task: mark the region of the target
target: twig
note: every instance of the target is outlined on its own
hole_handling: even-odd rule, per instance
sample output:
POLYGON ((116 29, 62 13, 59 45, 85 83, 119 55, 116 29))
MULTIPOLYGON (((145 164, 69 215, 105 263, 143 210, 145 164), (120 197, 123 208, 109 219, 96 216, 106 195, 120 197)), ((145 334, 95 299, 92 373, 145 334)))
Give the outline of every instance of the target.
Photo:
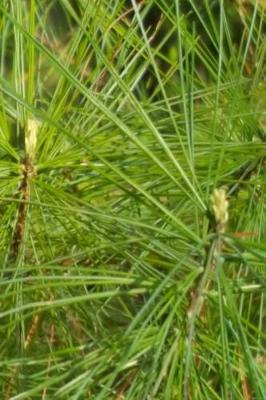
POLYGON ((212 210, 215 222, 214 227, 214 231, 215 235, 208 250, 208 258, 206 264, 205 270, 196 290, 193 290, 191 294, 192 299, 187 312, 188 319, 187 324, 187 329, 188 349, 185 368, 184 391, 184 399, 190 399, 189 386, 189 371, 192 354, 192 350, 195 334, 195 327, 196 319, 201 317, 204 304, 204 292, 208 291, 211 283, 211 279, 210 274, 216 270, 221 264, 222 260, 220 256, 223 244, 222 235, 225 232, 228 220, 228 207, 229 205, 226 196, 226 192, 224 188, 215 189, 211 198, 212 206, 212 210))
POLYGON ((27 336, 24 345, 24 346, 25 351, 32 342, 36 332, 39 324, 39 320, 40 318, 38 314, 35 314, 32 319, 32 322, 27 336))
POLYGON ((35 172, 30 157, 27 156, 23 161, 21 165, 22 167, 22 180, 18 190, 19 194, 21 194, 21 201, 19 205, 18 210, 17 219, 13 235, 11 247, 11 252, 10 256, 11 260, 16 260, 19 253, 20 246, 23 240, 25 230, 26 214, 27 208, 27 204, 30 198, 30 180, 32 176, 34 176, 35 172))
POLYGON ((21 183, 18 190, 19 197, 21 197, 21 201, 19 205, 16 224, 14 230, 11 246, 10 259, 13 261, 17 259, 22 241, 24 236, 26 219, 27 204, 30 199, 30 179, 36 175, 36 171, 34 165, 34 159, 37 141, 37 133, 40 125, 38 121, 30 118, 27 122, 27 126, 25 131, 25 135, 24 139, 25 143, 25 158, 21 161, 22 174, 22 178, 21 183))

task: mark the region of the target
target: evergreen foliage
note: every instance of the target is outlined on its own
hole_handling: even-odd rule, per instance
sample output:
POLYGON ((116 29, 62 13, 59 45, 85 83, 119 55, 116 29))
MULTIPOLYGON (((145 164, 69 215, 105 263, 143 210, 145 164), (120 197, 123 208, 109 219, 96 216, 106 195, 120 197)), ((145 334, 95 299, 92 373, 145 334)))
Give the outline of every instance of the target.
POLYGON ((266 249, 266 161, 265 0, 215 0, 151 0, 147 1, 103 0, 2 0, 0 6, 0 210, 1 214, 0 237, 1 274, 0 311, 0 377, 1 399, 188 400, 264 399, 266 391, 266 331, 265 327, 266 249))

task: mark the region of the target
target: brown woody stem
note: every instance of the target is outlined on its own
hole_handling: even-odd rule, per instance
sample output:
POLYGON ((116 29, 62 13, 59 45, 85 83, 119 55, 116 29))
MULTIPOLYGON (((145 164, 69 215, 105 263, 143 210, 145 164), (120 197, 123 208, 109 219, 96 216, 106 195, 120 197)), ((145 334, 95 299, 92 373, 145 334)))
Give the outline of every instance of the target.
POLYGON ((14 231, 12 240, 10 257, 13 261, 17 259, 19 252, 20 247, 23 240, 25 230, 26 216, 27 208, 27 204, 30 198, 30 183, 31 177, 35 175, 35 172, 31 157, 30 156, 26 156, 21 165, 22 167, 22 180, 18 190, 21 197, 21 202, 19 205, 16 223, 14 231))

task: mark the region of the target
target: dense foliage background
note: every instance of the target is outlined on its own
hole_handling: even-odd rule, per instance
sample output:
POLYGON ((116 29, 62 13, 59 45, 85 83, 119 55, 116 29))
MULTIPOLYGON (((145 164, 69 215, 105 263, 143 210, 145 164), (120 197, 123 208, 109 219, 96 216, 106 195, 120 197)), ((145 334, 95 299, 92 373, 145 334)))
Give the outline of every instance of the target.
POLYGON ((111 399, 118 400, 203 399, 264 399, 266 391, 266 334, 265 325, 266 249, 265 184, 266 144, 265 20, 266 4, 265 0, 182 0, 90 0, 2 0, 0 4, 0 209, 1 303, 0 318, 0 386, 2 399, 111 399))

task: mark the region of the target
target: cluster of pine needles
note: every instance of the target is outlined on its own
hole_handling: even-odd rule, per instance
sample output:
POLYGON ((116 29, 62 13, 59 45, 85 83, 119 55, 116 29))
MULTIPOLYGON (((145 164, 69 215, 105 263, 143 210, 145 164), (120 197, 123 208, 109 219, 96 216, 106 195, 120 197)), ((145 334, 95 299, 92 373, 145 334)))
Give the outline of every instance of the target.
POLYGON ((0 396, 2 400, 59 399, 84 400, 262 400, 266 398, 266 50, 266 2, 262 0, 1 0, 0 5, 0 274, 0 396))

